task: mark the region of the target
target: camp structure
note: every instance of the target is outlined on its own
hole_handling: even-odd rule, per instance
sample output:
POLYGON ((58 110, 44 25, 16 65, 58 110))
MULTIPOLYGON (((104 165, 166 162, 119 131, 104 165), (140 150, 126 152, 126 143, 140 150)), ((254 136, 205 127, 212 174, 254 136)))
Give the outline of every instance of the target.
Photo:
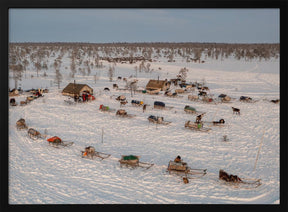
POLYGON ((89 86, 86 84, 69 83, 63 90, 62 93, 64 95, 73 97, 78 96, 80 96, 83 92, 87 92, 92 95, 93 95, 93 89, 89 86))
POLYGON ((146 86, 146 90, 149 91, 157 90, 164 91, 168 90, 170 88, 170 84, 172 84, 166 80, 149 80, 149 81, 146 86))

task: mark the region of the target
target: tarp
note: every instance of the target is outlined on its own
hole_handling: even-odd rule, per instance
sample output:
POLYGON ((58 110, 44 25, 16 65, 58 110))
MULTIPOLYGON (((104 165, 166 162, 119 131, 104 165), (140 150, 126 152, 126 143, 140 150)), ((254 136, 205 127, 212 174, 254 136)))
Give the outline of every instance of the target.
POLYGON ((156 101, 155 100, 154 105, 165 107, 165 103, 164 102, 156 101))
POLYGON ((94 96, 89 94, 88 97, 89 100, 95 100, 95 97, 94 96))
POLYGON ((59 137, 56 136, 52 137, 46 140, 49 142, 54 142, 58 140, 58 142, 61 142, 61 139, 59 137))
POLYGON ((186 105, 184 109, 195 111, 196 111, 196 109, 187 105, 187 107, 186 105))
POLYGON ((251 100, 251 98, 246 96, 242 96, 241 95, 240 100, 251 100))
POLYGON ((152 119, 156 121, 157 121, 157 120, 156 116, 152 115, 151 114, 148 118, 152 119))
POLYGON ((133 155, 127 155, 129 156, 125 156, 124 155, 123 160, 138 160, 138 157, 133 155))
POLYGON ((221 94, 217 97, 222 98, 223 98, 227 96, 226 94, 221 94))

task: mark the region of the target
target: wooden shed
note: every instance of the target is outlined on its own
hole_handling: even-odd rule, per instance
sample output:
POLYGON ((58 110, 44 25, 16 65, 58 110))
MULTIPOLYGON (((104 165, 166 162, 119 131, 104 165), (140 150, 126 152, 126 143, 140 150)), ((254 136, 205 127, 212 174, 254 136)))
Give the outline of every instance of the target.
POLYGON ((92 95, 93 95, 93 89, 89 86, 86 84, 69 83, 64 89, 63 88, 62 94, 65 95, 73 97, 76 95, 80 95, 79 96, 84 92, 87 92, 92 95))
POLYGON ((171 82, 169 82, 166 80, 151 80, 147 83, 146 88, 146 90, 156 90, 161 89, 161 91, 165 91, 170 88, 171 82))

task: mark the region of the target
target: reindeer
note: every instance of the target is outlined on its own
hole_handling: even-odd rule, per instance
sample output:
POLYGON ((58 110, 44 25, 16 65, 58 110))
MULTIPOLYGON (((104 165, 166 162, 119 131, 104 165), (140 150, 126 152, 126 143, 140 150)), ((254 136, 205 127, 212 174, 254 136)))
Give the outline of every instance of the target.
POLYGON ((240 109, 232 107, 233 113, 234 115, 234 113, 240 115, 240 109))

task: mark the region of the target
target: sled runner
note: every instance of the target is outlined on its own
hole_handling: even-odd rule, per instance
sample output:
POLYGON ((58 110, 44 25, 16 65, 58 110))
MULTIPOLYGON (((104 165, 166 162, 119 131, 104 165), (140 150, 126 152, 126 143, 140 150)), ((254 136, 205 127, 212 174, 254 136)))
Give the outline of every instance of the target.
POLYGON ((105 159, 111 156, 111 154, 107 154, 102 152, 98 152, 94 150, 96 149, 92 146, 87 146, 89 147, 86 147, 84 151, 81 151, 82 155, 82 158, 87 158, 94 159, 94 157, 102 158, 101 159, 101 160, 105 159))
POLYGON ((192 168, 188 166, 186 162, 178 161, 180 162, 170 161, 169 162, 167 170, 169 173, 169 174, 173 173, 182 176, 184 176, 191 179, 203 177, 206 173, 207 169, 192 169, 192 168))
POLYGON ((155 164, 150 163, 142 162, 139 161, 140 156, 130 155, 122 155, 120 161, 119 159, 120 167, 126 166, 127 167, 135 168, 139 167, 143 168, 148 169, 154 165, 155 164))
POLYGON ((74 142, 66 141, 64 141, 60 138, 56 136, 52 137, 46 140, 50 143, 48 144, 54 147, 65 147, 70 146, 74 144, 74 142))
POLYGON ((242 182, 228 182, 221 180, 219 180, 221 184, 222 184, 238 189, 245 189, 249 190, 251 189, 255 189, 260 186, 262 185, 261 180, 262 179, 251 179, 241 178, 242 180, 242 182))

